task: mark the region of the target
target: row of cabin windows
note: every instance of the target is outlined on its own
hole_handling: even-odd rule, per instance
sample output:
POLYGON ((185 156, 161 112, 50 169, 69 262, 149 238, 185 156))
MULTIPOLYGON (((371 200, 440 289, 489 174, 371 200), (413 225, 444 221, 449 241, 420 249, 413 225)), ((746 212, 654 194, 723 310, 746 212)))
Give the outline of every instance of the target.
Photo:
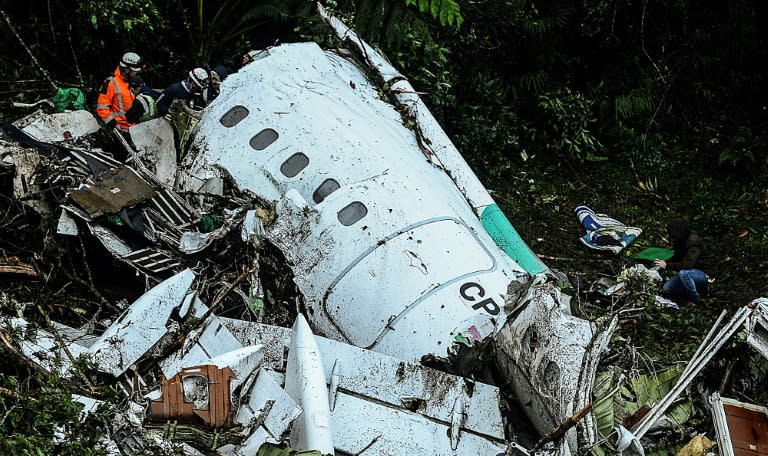
MULTIPOLYGON (((367 207, 361 202, 353 202, 340 210, 337 214, 338 221, 346 226, 350 226, 363 218, 367 215, 367 207)), ((294 154, 284 161, 280 167, 281 174, 289 178, 293 178, 309 165, 309 158, 304 154, 299 152, 294 154)), ((279 135, 274 129, 266 128, 255 135, 250 139, 249 144, 254 150, 264 150, 278 139, 279 135)), ((232 108, 221 117, 220 122, 223 126, 229 128, 233 127, 248 116, 249 112, 245 106, 237 105, 232 108)), ((333 179, 327 179, 320 184, 313 194, 313 201, 317 204, 321 203, 327 196, 340 188, 339 183, 333 179)))

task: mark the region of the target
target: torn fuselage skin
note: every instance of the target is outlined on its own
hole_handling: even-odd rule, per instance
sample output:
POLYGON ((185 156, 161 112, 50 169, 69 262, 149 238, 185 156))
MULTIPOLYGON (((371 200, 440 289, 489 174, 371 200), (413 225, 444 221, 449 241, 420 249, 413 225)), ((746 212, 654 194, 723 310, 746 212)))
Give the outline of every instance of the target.
MULTIPOLYGON (((509 351, 523 334, 507 328, 509 309, 528 306, 524 299, 560 302, 559 291, 553 284, 545 285, 547 294, 525 295, 532 277, 495 244, 449 173, 427 160, 411 130, 404 127, 400 113, 379 97, 377 89, 354 64, 309 42, 270 48, 262 59, 250 64, 224 82, 220 96, 203 113, 180 176, 180 182, 199 182, 218 177, 224 169, 237 187, 276 203, 276 220, 266 228, 266 237, 284 253, 305 302, 312 325, 324 336, 414 362, 429 354, 446 357, 457 336, 479 341, 492 336, 509 351)), ((543 345, 536 355, 536 370, 512 367, 522 355, 511 353, 502 370, 513 376, 512 383, 543 385, 536 389, 520 386, 518 394, 547 395, 539 402, 547 411, 532 410, 539 432, 544 433, 570 416, 585 352, 595 332, 587 322, 570 315, 562 306, 542 305, 516 315, 517 326, 529 326, 539 320, 557 323, 552 337, 562 339, 557 345, 543 345), (563 346, 571 350, 569 357, 558 354, 563 346)))

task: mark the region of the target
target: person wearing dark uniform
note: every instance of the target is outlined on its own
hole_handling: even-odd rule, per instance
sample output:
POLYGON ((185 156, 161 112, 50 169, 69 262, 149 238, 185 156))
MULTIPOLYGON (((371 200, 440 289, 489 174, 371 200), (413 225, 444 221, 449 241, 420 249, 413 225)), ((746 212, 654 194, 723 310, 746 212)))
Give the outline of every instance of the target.
POLYGON ((203 97, 203 92, 209 87, 209 76, 207 71, 201 68, 195 68, 189 72, 186 79, 168 86, 159 97, 156 102, 158 113, 163 116, 167 115, 175 99, 183 100, 188 107, 194 110, 199 110, 204 108, 206 103, 203 97))
POLYGON ((708 282, 708 277, 714 266, 714 261, 708 254, 705 242, 694 232, 690 228, 687 222, 681 218, 673 218, 667 226, 667 233, 673 244, 674 255, 667 261, 657 259, 654 264, 662 269, 666 269, 677 272, 663 284, 662 294, 668 297, 684 299, 694 305, 701 305, 701 295, 707 292, 708 282))
POLYGON ((221 82, 226 79, 229 73, 227 69, 222 65, 217 65, 210 71, 210 84, 203 92, 203 98, 206 106, 209 104, 219 95, 221 82))

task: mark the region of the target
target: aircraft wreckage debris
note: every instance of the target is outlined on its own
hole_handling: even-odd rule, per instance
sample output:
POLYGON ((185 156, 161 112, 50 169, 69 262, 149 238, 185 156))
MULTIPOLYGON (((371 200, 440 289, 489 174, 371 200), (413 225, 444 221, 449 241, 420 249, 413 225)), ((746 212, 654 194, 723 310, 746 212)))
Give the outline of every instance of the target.
MULTIPOLYGON (((222 83, 220 95, 203 111, 192 115, 183 109, 133 127, 134 145, 104 133, 86 111, 45 114, 40 110, 6 128, 0 141, 3 167, 14 169, 13 190, 16 200, 54 222, 58 235, 93 239, 145 281, 145 292, 130 304, 110 303, 79 328, 45 318, 43 327, 17 313, 0 333, 5 350, 39 372, 56 373, 66 382, 86 384, 77 399, 91 413, 106 402, 98 390, 106 382, 116 386, 123 399, 101 444, 115 454, 141 454, 154 447, 172 453, 176 444, 189 454, 255 455, 272 445, 326 454, 525 455, 571 455, 614 442, 627 454, 642 454, 647 431, 660 427, 670 406, 720 347, 739 329, 746 329, 746 343, 764 356, 768 353, 768 300, 760 299, 741 309, 723 329, 712 329, 695 357, 654 407, 628 430, 619 416, 599 424, 594 410, 610 406, 610 417, 627 381, 598 369, 620 319, 617 312, 592 323, 574 314, 560 279, 525 244, 403 76, 348 27, 319 10, 351 52, 327 52, 314 43, 291 43, 269 48, 222 83), (391 104, 368 75, 371 71, 390 86, 391 104), (403 115, 415 121, 415 130, 403 126, 403 115), (528 422, 534 430, 525 432, 518 421, 528 422), (363 69, 349 53, 362 55, 363 69)), ((34 265, 10 256, 0 262, 0 273, 39 278, 34 265)), ((721 430, 718 445, 739 447, 740 436, 721 430)), ((731 403, 713 396, 719 430, 728 425, 720 410, 731 403)))

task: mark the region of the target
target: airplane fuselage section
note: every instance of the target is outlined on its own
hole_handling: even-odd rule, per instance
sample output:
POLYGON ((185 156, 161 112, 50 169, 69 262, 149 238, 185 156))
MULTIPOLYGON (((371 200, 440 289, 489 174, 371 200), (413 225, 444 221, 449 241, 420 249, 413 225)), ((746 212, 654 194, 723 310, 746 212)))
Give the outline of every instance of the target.
POLYGON ((483 339, 505 322, 503 307, 511 282, 527 282, 530 276, 496 246, 485 230, 460 190, 443 169, 435 165, 422 150, 413 131, 403 125, 402 115, 380 97, 377 89, 354 64, 309 42, 268 49, 266 55, 226 79, 220 96, 206 109, 191 147, 183 181, 190 191, 210 180, 231 176, 237 186, 276 203, 277 219, 267 230, 270 240, 282 250, 292 267, 296 282, 310 308, 312 324, 326 336, 414 361, 426 353, 444 353, 458 335, 483 339))

